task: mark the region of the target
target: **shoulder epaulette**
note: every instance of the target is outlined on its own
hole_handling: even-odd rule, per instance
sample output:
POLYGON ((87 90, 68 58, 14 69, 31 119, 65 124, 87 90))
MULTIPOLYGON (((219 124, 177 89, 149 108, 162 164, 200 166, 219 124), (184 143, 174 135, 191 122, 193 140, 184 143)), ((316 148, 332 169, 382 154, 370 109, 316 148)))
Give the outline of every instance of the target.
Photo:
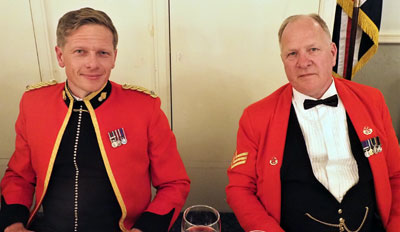
POLYGON ((57 84, 57 81, 53 79, 52 80, 41 82, 40 82, 36 84, 31 85, 27 85, 25 91, 28 91, 38 89, 44 87, 53 85, 57 84))
POLYGON ((122 85, 122 87, 123 89, 132 90, 144 93, 149 95, 154 98, 157 98, 157 96, 154 92, 154 91, 149 90, 143 87, 134 85, 126 84, 122 85))

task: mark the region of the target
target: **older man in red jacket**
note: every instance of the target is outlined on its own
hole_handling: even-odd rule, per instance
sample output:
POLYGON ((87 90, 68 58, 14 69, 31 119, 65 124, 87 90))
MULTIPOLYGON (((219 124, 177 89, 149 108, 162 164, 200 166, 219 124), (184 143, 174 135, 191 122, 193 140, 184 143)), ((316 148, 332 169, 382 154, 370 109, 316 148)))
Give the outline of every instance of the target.
POLYGON ((87 8, 66 13, 60 20, 57 29, 57 44, 56 51, 59 65, 66 69, 67 79, 65 83, 48 82, 28 87, 20 102, 20 111, 16 124, 16 147, 1 184, 2 205, 0 215, 0 223, 5 232, 26 231, 28 227, 40 232, 71 231, 111 231, 152 232, 168 231, 180 212, 189 191, 189 180, 177 149, 175 138, 170 128, 166 117, 160 108, 160 99, 151 92, 143 88, 130 85, 121 85, 108 81, 116 60, 118 36, 110 18, 103 12, 87 8), (41 218, 36 217, 38 210, 43 205, 43 213, 41 218), (151 185, 158 191, 152 200, 151 185), (32 199, 35 193, 35 205, 31 213, 32 199))
POLYGON ((331 72, 336 60, 337 50, 335 44, 331 42, 329 32, 325 23, 318 15, 297 15, 290 17, 284 21, 279 32, 281 56, 289 83, 279 89, 267 97, 251 105, 245 109, 239 124, 236 153, 228 170, 229 184, 226 189, 227 200, 245 231, 260 230, 271 232, 332 231, 394 232, 400 229, 400 150, 388 110, 381 93, 376 89, 341 79, 333 78, 331 72))

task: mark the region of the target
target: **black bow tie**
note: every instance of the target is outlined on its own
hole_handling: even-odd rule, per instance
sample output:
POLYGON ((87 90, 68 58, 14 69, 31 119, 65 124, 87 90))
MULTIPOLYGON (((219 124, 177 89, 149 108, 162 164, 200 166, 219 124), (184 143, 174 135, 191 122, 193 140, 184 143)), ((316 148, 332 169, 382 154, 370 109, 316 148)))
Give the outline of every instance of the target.
POLYGON ((338 98, 336 94, 332 96, 325 99, 314 100, 306 99, 303 104, 305 110, 309 109, 317 105, 322 104, 330 106, 335 107, 338 105, 338 98))

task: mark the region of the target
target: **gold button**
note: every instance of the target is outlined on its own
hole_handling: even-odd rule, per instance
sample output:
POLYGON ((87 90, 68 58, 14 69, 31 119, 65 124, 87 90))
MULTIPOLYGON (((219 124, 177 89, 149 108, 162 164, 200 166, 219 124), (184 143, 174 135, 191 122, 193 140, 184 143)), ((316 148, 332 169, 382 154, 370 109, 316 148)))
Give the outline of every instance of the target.
POLYGON ((338 212, 338 214, 342 214, 342 209, 339 209, 338 212))
POLYGON ((344 219, 343 218, 339 218, 339 222, 342 223, 344 222, 344 219))

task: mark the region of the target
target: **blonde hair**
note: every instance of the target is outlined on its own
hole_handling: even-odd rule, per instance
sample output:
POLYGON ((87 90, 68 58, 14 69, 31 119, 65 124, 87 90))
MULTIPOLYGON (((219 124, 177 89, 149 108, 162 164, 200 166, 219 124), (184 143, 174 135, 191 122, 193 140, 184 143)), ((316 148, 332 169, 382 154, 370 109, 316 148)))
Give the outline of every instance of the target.
POLYGON ((329 38, 331 38, 331 35, 328 27, 325 21, 317 14, 313 13, 314 14, 302 15, 296 15, 290 16, 283 21, 278 32, 279 43, 281 43, 282 35, 285 29, 288 24, 297 20, 300 18, 304 17, 308 17, 312 19, 319 24, 328 37, 329 38))
POLYGON ((87 8, 82 8, 78 10, 68 12, 59 19, 56 33, 57 39, 57 46, 62 47, 66 44, 66 39, 70 34, 70 33, 76 30, 80 27, 84 25, 92 24, 105 26, 107 28, 112 32, 113 38, 113 46, 115 50, 118 43, 118 34, 114 26, 112 21, 108 15, 102 11, 91 9, 93 8, 85 7, 87 8))

